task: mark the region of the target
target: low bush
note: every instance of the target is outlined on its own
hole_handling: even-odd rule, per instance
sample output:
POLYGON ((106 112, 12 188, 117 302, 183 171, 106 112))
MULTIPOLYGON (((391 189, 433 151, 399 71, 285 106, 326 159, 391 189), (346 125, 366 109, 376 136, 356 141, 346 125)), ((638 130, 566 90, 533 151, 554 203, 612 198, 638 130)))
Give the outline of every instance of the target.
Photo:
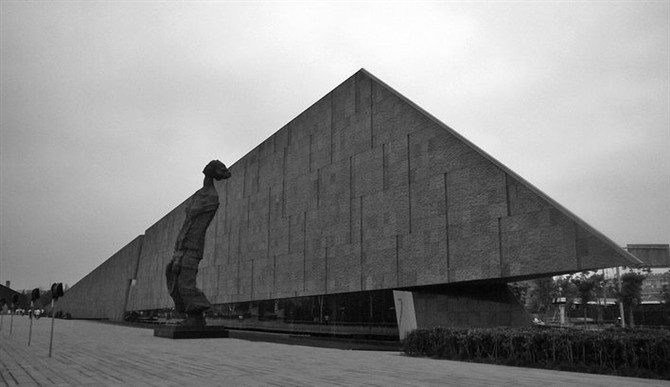
POLYGON ((403 350, 406 354, 413 356, 424 356, 445 359, 471 361, 550 369, 664 379, 670 379, 670 331, 662 330, 635 330, 613 329, 596 331, 561 328, 533 327, 516 328, 462 329, 437 327, 430 329, 419 329, 410 333, 402 342, 403 350))

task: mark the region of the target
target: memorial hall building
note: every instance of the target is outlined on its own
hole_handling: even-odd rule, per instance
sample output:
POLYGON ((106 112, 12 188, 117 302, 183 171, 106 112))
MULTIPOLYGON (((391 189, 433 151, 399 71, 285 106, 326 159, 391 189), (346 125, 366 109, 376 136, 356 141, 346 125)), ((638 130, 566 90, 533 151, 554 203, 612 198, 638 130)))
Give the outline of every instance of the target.
MULTIPOLYGON (((240 329, 365 337, 402 337, 413 328, 437 326, 483 327, 531 324, 531 319, 507 288, 509 282, 608 267, 636 265, 640 261, 472 143, 366 71, 361 69, 230 166, 231 178, 215 182, 220 200, 219 209, 207 232, 204 257, 199 266, 198 285, 214 306, 207 313, 208 324, 240 329)), ((69 289, 56 307, 74 318, 121 320, 125 319, 154 320, 168 318, 173 304, 166 287, 165 268, 172 257, 175 241, 184 219, 186 200, 69 289)))

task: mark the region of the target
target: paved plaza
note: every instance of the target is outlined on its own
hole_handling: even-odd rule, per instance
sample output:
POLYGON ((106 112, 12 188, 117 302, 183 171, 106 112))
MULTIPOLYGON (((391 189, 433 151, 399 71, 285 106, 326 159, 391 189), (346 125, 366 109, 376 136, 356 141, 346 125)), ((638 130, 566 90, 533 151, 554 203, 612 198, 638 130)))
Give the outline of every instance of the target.
POLYGON ((224 339, 173 340, 154 337, 153 330, 87 321, 55 320, 54 353, 48 358, 50 324, 52 319, 43 318, 34 322, 31 343, 28 347, 29 321, 27 317, 14 317, 12 336, 9 333, 9 316, 3 316, 0 338, 0 386, 250 386, 544 386, 626 386, 669 386, 668 382, 654 380, 596 375, 407 357, 396 351, 358 351, 243 340, 234 338, 224 339))

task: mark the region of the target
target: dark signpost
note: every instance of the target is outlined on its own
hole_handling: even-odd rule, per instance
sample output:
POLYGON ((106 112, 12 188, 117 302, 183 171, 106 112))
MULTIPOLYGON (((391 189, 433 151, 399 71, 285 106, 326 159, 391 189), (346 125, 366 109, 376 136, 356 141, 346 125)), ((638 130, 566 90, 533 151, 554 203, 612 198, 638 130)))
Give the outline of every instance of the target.
POLYGON ((51 326, 50 340, 49 349, 49 358, 52 354, 53 334, 54 330, 55 310, 55 302, 58 298, 63 296, 63 287, 62 283, 53 283, 51 287, 51 292, 52 296, 51 303, 51 315, 52 319, 51 326))
POLYGON ((28 339, 28 346, 30 346, 31 342, 32 329, 34 312, 35 302, 37 300, 40 298, 40 292, 39 288, 34 288, 31 294, 31 299, 29 315, 30 323, 28 339))
POLYGON ((4 314, 2 313, 4 310, 5 305, 7 304, 6 299, 2 298, 1 300, 0 298, 0 331, 2 330, 4 319, 4 314))
POLYGON ((16 309, 16 305, 18 302, 19 298, 18 294, 14 294, 12 297, 12 305, 10 309, 11 310, 10 317, 10 333, 9 331, 10 337, 12 334, 13 323, 13 319, 16 309))

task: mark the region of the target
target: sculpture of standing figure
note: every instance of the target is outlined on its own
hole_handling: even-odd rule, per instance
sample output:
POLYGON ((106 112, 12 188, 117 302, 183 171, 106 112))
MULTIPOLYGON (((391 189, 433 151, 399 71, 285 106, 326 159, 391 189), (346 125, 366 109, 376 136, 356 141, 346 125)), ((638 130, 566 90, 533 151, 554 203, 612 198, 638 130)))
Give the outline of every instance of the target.
POLYGON ((176 241, 174 252, 171 262, 166 266, 166 275, 168 291, 174 302, 176 312, 181 315, 186 314, 186 318, 183 324, 189 326, 202 326, 206 325, 203 313, 212 306, 200 289, 196 289, 196 277, 199 263, 203 257, 206 230, 214 217, 219 205, 219 197, 213 181, 230 178, 231 174, 224 164, 217 160, 212 160, 203 171, 205 176, 202 188, 193 195, 186 209, 186 217, 176 241))

